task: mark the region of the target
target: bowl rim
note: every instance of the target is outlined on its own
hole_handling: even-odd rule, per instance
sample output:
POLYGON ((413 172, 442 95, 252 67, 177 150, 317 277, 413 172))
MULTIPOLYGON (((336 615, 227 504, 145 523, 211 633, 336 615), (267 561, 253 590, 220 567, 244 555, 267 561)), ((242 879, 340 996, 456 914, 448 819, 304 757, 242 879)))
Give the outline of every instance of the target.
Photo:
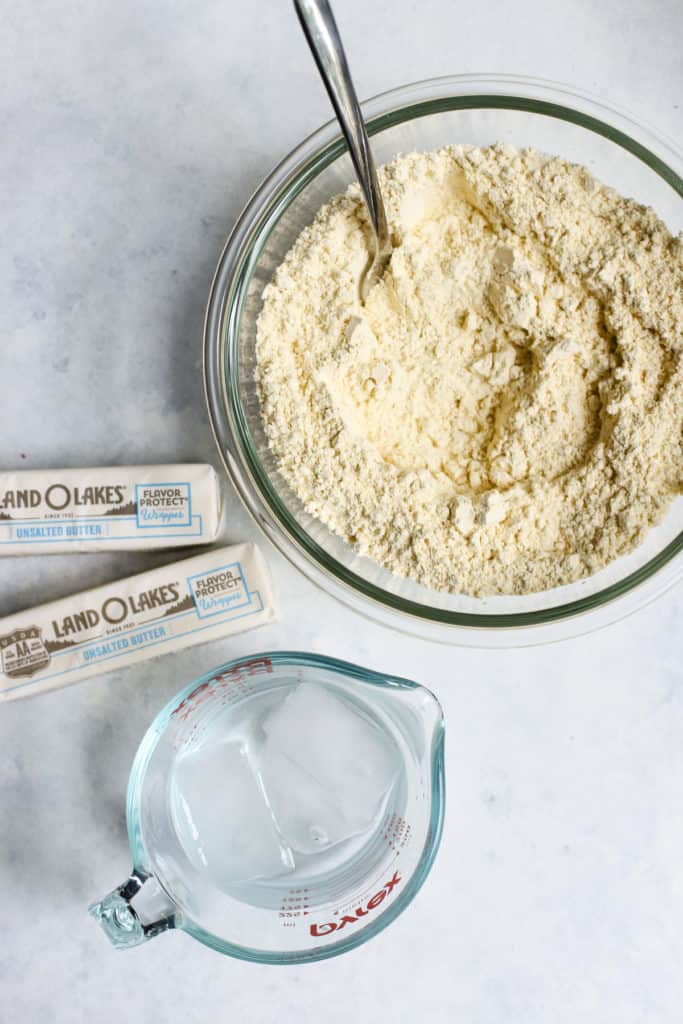
MULTIPOLYGON (((204 327, 204 375, 206 399, 212 431, 227 471, 244 505, 277 549, 309 579, 336 598, 384 624, 433 639, 476 646, 514 646, 560 639, 603 626, 636 610, 675 584, 683 574, 683 566, 675 566, 675 557, 683 548, 683 531, 644 565, 599 591, 543 609, 502 613, 471 613, 431 607, 387 591, 351 571, 322 548, 295 519, 280 500, 253 447, 237 384, 238 374, 227 371, 237 364, 237 340, 244 297, 252 266, 283 210, 321 170, 343 153, 345 146, 334 119, 310 134, 279 163, 255 191, 236 222, 220 256, 210 290, 204 327)), ((361 104, 370 136, 388 127, 429 113, 476 108, 511 109, 552 116, 592 131, 621 146, 642 161, 683 198, 683 156, 672 140, 642 124, 633 114, 569 86, 542 79, 509 75, 467 74, 424 80, 384 92, 361 104)))

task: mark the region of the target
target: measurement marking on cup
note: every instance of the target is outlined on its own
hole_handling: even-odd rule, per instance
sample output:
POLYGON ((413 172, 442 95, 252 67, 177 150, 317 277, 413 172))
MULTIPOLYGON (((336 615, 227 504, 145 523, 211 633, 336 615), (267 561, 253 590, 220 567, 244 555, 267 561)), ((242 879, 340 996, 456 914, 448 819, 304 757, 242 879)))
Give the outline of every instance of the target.
POLYGON ((268 658, 255 658, 240 663, 227 672, 216 673, 211 679, 200 684, 173 710, 172 715, 186 719, 204 700, 215 697, 227 688, 231 687, 237 690, 237 696, 243 696, 252 691, 253 687, 248 677, 266 673, 272 673, 272 661, 268 658))

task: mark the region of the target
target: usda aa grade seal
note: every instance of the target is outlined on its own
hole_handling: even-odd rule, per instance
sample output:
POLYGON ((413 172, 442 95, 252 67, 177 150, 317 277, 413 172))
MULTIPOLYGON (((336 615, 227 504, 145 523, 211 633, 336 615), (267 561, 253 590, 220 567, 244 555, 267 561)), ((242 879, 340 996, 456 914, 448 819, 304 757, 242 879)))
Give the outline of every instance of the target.
POLYGON ((43 642, 41 628, 36 626, 30 626, 23 628, 17 628, 12 633, 0 636, 0 650, 2 661, 2 671, 10 678, 18 678, 24 676, 31 676, 48 666, 50 662, 50 655, 43 642))

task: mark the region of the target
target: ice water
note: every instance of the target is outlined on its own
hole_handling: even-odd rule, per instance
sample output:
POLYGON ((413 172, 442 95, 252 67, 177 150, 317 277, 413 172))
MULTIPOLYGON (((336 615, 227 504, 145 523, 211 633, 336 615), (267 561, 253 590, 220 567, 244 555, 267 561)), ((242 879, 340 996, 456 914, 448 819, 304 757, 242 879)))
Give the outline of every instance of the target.
POLYGON ((259 903, 257 890, 263 886, 305 884, 351 863, 378 830, 403 769, 397 745, 379 718, 371 717, 366 708, 332 685, 294 682, 253 695, 236 707, 229 707, 215 716, 198 744, 178 757, 171 781, 171 810, 176 834, 189 861, 221 890, 259 903))

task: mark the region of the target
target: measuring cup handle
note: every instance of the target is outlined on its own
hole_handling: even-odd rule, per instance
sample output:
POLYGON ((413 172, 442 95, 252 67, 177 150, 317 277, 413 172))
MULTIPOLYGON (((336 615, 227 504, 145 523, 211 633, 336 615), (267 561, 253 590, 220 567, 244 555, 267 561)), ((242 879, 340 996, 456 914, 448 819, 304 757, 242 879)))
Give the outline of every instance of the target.
POLYGON ((118 949, 133 947, 175 926, 176 907, 153 876, 134 869, 126 882, 88 908, 88 913, 99 922, 113 946, 118 949))

